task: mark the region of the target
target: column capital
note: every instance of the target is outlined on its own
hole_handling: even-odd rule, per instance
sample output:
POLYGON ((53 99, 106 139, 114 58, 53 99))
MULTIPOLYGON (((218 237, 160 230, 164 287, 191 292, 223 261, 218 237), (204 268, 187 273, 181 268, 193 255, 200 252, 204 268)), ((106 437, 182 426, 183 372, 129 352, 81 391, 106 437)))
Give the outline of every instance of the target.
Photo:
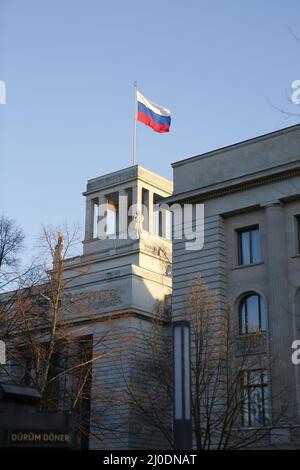
POLYGON ((274 199, 276 200, 273 200, 266 202, 260 204, 260 207, 267 209, 267 208, 276 207, 282 207, 284 206, 283 202, 278 199, 274 199))
POLYGON ((119 195, 123 195, 123 196, 128 194, 127 191, 127 189, 125 188, 121 188, 123 189, 119 189, 118 192, 119 195))
POLYGON ((98 202, 98 206, 101 203, 105 203, 103 204, 107 203, 107 196, 104 194, 100 194, 97 196, 98 202))

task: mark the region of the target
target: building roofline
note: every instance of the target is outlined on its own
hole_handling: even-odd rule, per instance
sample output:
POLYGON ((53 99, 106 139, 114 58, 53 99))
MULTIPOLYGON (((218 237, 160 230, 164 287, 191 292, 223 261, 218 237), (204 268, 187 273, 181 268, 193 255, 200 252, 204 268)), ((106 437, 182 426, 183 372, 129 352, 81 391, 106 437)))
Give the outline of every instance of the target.
POLYGON ((136 169, 137 171, 140 169, 150 174, 152 174, 156 176, 159 176, 159 178, 168 182, 168 183, 172 183, 172 181, 156 172, 153 171, 141 165, 136 164, 138 165, 133 165, 111 172, 89 179, 88 178, 88 183, 90 183, 103 178, 103 179, 111 176, 115 176, 118 174, 120 174, 130 170, 136 169))
POLYGON ((300 123, 295 125, 291 126, 274 131, 251 138, 232 144, 206 152, 205 153, 193 156, 174 162, 171 164, 173 168, 184 165, 191 162, 209 157, 217 154, 226 152, 237 149, 244 146, 254 143, 272 138, 277 135, 282 135, 280 134, 288 133, 300 128, 300 123))
POLYGON ((115 187, 122 184, 139 179, 167 193, 172 193, 173 187, 173 182, 157 173, 140 165, 135 165, 90 179, 87 182, 87 189, 83 194, 84 196, 102 190, 115 187))
POLYGON ((230 193, 247 189, 271 182, 278 181, 291 177, 296 176, 300 174, 300 163, 297 161, 279 165, 270 170, 268 169, 261 170, 242 176, 237 177, 214 184, 188 191, 173 194, 173 195, 163 199, 165 203, 170 204, 181 202, 203 201, 217 197, 222 197, 230 193))

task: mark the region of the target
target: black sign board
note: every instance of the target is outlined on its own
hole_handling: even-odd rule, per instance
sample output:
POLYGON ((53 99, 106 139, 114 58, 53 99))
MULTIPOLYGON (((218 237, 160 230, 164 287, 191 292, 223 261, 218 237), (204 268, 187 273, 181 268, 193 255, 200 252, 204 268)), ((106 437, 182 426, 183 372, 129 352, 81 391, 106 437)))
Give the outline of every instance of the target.
POLYGON ((10 429, 5 431, 4 436, 4 445, 10 447, 35 447, 58 448, 71 448, 73 445, 73 433, 67 430, 61 430, 23 429, 10 429))

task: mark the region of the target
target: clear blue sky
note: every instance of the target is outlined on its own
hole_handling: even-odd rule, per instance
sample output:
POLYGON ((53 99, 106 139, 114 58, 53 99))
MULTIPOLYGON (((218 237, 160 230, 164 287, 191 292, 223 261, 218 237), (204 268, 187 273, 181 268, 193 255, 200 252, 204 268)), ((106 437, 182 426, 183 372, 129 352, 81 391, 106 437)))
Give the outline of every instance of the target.
POLYGON ((212 0, 208 1, 196 0, 126 0, 0 0, 0 78, 7 84, 7 104, 0 107, 0 148, 1 168, 0 211, 18 220, 25 230, 28 250, 32 246, 43 224, 78 221, 84 225, 84 199, 81 195, 87 179, 131 165, 133 106, 133 80, 138 80, 140 90, 150 99, 172 110, 171 134, 158 134, 138 123, 137 155, 139 164, 171 178, 171 162, 288 126, 300 122, 298 118, 288 118, 271 107, 268 100, 280 107, 296 112, 287 100, 291 82, 300 78, 300 45, 291 34, 289 27, 300 37, 300 0, 212 0))

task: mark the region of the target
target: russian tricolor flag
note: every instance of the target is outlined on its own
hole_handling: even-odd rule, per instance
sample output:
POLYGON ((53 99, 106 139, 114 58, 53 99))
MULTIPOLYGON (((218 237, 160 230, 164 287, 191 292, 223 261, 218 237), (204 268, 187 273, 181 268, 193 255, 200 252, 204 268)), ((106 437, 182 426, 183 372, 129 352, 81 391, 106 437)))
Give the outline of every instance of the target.
POLYGON ((137 120, 152 128, 154 131, 162 133, 169 132, 171 121, 171 114, 169 109, 163 107, 151 102, 146 98, 139 92, 137 90, 137 120))

